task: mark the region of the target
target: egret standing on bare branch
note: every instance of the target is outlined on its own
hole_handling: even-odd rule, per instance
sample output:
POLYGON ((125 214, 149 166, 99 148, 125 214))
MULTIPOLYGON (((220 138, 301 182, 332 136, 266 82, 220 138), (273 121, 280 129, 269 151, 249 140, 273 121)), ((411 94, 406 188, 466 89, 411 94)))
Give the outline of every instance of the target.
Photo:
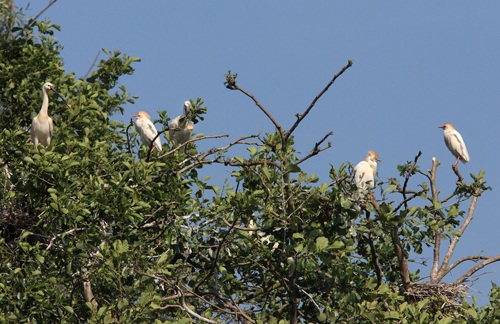
POLYGON ((48 82, 43 85, 42 89, 43 95, 43 101, 41 109, 38 115, 33 119, 31 129, 31 139, 36 148, 40 143, 45 147, 50 146, 51 140, 53 133, 53 123, 52 119, 48 116, 48 110, 49 100, 48 91, 51 90, 61 97, 61 99, 65 102, 67 106, 71 108, 71 106, 61 94, 59 94, 51 83, 48 82))
POLYGON ((155 147, 158 151, 162 151, 162 147, 160 137, 155 136, 159 133, 152 122, 151 122, 149 114, 144 111, 139 111, 137 115, 131 115, 137 118, 136 124, 135 122, 137 132, 140 134, 141 141, 143 145, 144 145, 149 149, 152 140, 156 137, 153 144, 154 145, 151 150, 152 152, 155 147))
POLYGON ((372 189, 375 187, 374 183, 374 179, 377 169, 377 161, 380 162, 382 161, 378 158, 378 154, 374 151, 369 151, 364 161, 359 162, 354 169, 354 181, 357 186, 360 193, 366 194, 367 188, 372 189))
POLYGON ((184 143, 189 140, 192 131, 194 126, 192 122, 188 118, 190 106, 191 105, 189 101, 185 101, 183 111, 183 115, 179 116, 175 118, 170 122, 169 133, 169 139, 175 142, 174 143, 179 145, 184 143), (185 119, 181 123, 181 119, 185 119))
POLYGON ((461 136, 454 128, 450 123, 446 123, 438 128, 444 128, 444 138, 446 145, 453 155, 457 158, 456 163, 453 165, 456 169, 459 159, 463 164, 469 162, 469 157, 467 149, 464 141, 461 136))

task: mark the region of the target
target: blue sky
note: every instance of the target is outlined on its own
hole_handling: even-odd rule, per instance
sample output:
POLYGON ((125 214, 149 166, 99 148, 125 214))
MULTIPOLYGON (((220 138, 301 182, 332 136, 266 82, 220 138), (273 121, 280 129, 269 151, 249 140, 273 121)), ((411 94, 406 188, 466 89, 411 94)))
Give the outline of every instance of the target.
MULTIPOLYGON (((465 139, 471 160, 467 165, 459 164, 460 173, 470 182, 469 174, 486 170, 486 181, 494 188, 479 199, 474 218, 458 245, 452 262, 463 256, 480 254, 491 256, 500 254, 500 215, 497 206, 500 177, 500 137, 498 131, 500 116, 500 1, 420 1, 416 2, 278 1, 105 1, 87 0, 83 1, 59 1, 42 15, 63 28, 54 35, 64 47, 62 55, 67 73, 75 72, 77 77, 84 76, 100 49, 117 50, 142 60, 134 65, 136 73, 120 80, 130 94, 140 96, 135 105, 125 105, 125 116, 113 116, 127 123, 138 110, 145 110, 155 118, 157 110, 167 110, 171 119, 182 113, 183 101, 202 97, 208 110, 205 121, 195 125, 195 132, 207 135, 230 134, 230 140, 261 131, 274 132, 273 125, 248 97, 238 92, 227 90, 223 85, 225 73, 229 70, 238 73, 238 84, 256 97, 286 130, 296 121, 295 114, 302 113, 337 72, 351 59, 354 63, 318 102, 312 111, 295 132, 296 150, 305 154, 328 132, 333 131, 332 148, 303 164, 303 171, 317 174, 321 181, 328 182, 329 162, 336 167, 347 161, 355 164, 364 159, 367 150, 377 150, 380 160, 378 171, 381 180, 398 176, 397 165, 413 159, 420 149, 423 153, 419 161, 422 170, 430 169, 432 156, 442 162, 438 170, 437 182, 443 199, 453 191, 456 178, 451 169, 455 159, 445 146, 442 130, 436 127, 451 122, 465 139)), ((480 304, 486 304, 491 280, 500 283, 499 272, 485 274, 474 284, 480 304)), ((213 165, 204 171, 212 176, 212 184, 221 186, 232 169, 213 165)), ((226 145, 228 139, 197 141, 199 151, 226 145)), ((475 264, 469 262, 455 269, 444 281, 451 283, 475 264)), ((36 16, 49 1, 32 1, 28 16, 36 16)), ((500 270, 500 262, 484 268, 480 273, 500 270)), ((234 149, 229 155, 246 155, 245 149, 234 149)), ((425 179, 419 178, 409 181, 413 188, 425 179)), ((429 266, 432 256, 430 248, 424 255, 429 266)), ((412 266, 421 267, 421 275, 429 274, 430 267, 412 266)), ((24 6, 30 1, 17 1, 18 5, 24 6)), ((469 204, 460 206, 467 211, 469 204)))

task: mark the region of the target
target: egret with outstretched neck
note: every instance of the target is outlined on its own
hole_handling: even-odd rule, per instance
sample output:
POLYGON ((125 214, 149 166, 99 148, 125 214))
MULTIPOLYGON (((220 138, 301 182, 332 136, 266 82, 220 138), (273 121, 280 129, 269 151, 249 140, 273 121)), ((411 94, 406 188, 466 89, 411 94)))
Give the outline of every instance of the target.
POLYGON ((446 123, 442 126, 437 126, 444 129, 444 138, 446 145, 453 155, 457 158, 456 162, 453 166, 456 168, 459 160, 465 163, 469 162, 469 157, 467 149, 464 141, 462 137, 455 129, 450 123, 446 123))
POLYGON ((149 114, 144 111, 139 111, 137 115, 131 115, 137 118, 136 124, 135 122, 137 132, 140 134, 141 141, 143 145, 145 145, 148 149, 151 145, 151 141, 156 137, 153 143, 153 148, 152 146, 151 153, 155 148, 161 152, 162 150, 162 146, 161 141, 159 136, 157 137, 158 132, 153 123, 151 122, 149 114))
POLYGON ((55 88, 51 83, 48 82, 43 85, 42 89, 43 95, 43 101, 41 109, 38 115, 33 119, 31 129, 31 139, 36 148, 40 144, 46 147, 50 146, 53 133, 53 123, 52 119, 48 114, 48 110, 49 100, 48 91, 51 90, 57 94, 65 102, 67 106, 71 108, 71 106, 62 95, 57 92, 55 88))
POLYGON ((191 135, 191 131, 192 131, 194 127, 192 121, 188 120, 189 110, 191 105, 189 101, 185 101, 183 109, 183 114, 175 118, 170 122, 169 131, 169 139, 175 142, 174 143, 179 145, 183 144, 188 141, 191 135), (181 125, 181 119, 184 119, 182 123, 181 125))

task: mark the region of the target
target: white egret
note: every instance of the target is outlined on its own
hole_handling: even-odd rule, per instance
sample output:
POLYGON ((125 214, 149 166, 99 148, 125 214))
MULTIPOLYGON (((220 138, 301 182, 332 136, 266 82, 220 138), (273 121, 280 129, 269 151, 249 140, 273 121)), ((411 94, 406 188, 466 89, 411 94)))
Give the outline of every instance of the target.
POLYGON ((185 101, 183 109, 183 114, 175 118, 170 122, 169 131, 169 139, 175 142, 174 143, 179 145, 184 143, 189 140, 192 131, 194 126, 192 122, 188 118, 189 110, 191 105, 189 101, 185 101), (183 118, 182 125, 180 121, 183 118))
POLYGON ((51 90, 61 97, 61 99, 65 102, 67 106, 71 108, 71 106, 61 94, 59 94, 51 83, 48 82, 43 85, 42 89, 43 95, 43 101, 41 109, 38 115, 33 119, 31 129, 31 139, 36 148, 40 143, 45 147, 50 146, 51 140, 53 133, 53 123, 52 119, 48 116, 48 110, 49 100, 48 91, 51 90))
POLYGON ((354 169, 354 181, 358 188, 358 191, 363 194, 366 193, 367 189, 372 189, 375 187, 374 182, 374 177, 376 173, 377 169, 377 161, 381 162, 376 152, 374 151, 369 151, 364 161, 359 162, 354 169))
POLYGON ((157 137, 158 132, 153 123, 151 122, 149 114, 144 111, 139 111, 137 115, 131 115, 137 118, 136 124, 135 122, 137 132, 140 134, 141 141, 143 145, 144 145, 149 149, 152 140, 156 137, 156 139, 153 144, 154 145, 151 150, 151 153, 155 147, 158 151, 162 151, 162 146, 161 141, 159 136, 157 137))
POLYGON ((464 141, 460 134, 458 133, 450 123, 446 123, 438 128, 444 128, 444 138, 446 145, 451 152, 457 159, 453 167, 457 167, 458 160, 465 164, 465 163, 469 162, 469 157, 467 149, 464 141))

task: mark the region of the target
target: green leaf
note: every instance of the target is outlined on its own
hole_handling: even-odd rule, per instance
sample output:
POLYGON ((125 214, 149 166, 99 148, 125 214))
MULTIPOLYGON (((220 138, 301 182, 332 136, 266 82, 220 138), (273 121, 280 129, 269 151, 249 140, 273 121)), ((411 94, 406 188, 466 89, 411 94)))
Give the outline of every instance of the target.
POLYGON ((295 173, 299 172, 301 171, 300 167, 299 167, 296 165, 292 164, 288 164, 287 166, 286 164, 285 170, 286 172, 295 173))
POLYGON ((452 323, 453 319, 450 317, 444 317, 437 323, 440 324, 447 324, 452 323))
POLYGON ((298 176, 299 183, 300 182, 301 182, 305 181, 307 177, 307 173, 303 172, 300 172, 298 176))
POLYGON ((74 311, 72 307, 68 306, 63 306, 66 311, 72 314, 74 313, 74 311))
POLYGON ((325 237, 318 237, 316 240, 316 250, 319 252, 323 250, 328 247, 328 239, 325 237))

